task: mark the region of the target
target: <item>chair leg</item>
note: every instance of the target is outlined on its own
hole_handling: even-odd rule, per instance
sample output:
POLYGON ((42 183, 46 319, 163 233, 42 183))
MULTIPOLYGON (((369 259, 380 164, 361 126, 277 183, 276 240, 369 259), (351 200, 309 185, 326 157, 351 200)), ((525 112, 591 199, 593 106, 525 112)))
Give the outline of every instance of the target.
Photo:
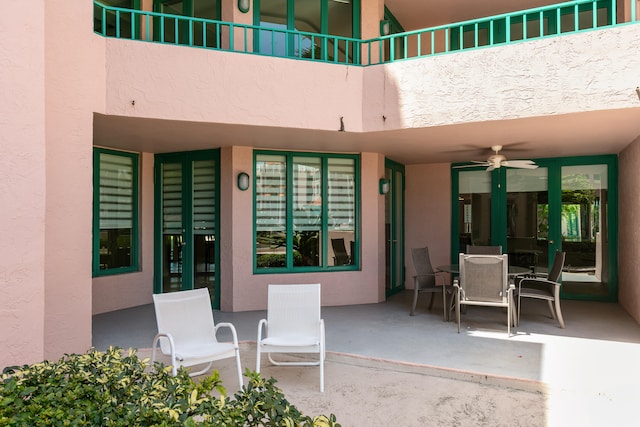
POLYGON ((434 292, 430 292, 430 301, 428 309, 430 311, 432 309, 434 298, 434 292))
POLYGON ((551 300, 547 300, 549 310, 551 314, 552 319, 556 320, 556 313, 555 313, 553 305, 551 300))
POLYGON ((446 289, 444 285, 442 286, 443 304, 443 319, 445 322, 448 321, 448 310, 446 294, 446 289))
POLYGON ((412 307, 410 312, 410 316, 412 316, 415 314, 415 310, 417 303, 418 295, 419 291, 416 283, 414 290, 414 293, 412 307))
POLYGON ((556 297, 555 302, 555 313, 556 311, 558 321, 561 328, 565 328, 565 325, 561 311, 560 305, 560 301, 559 297, 556 297))
POLYGON ((459 292, 457 292, 455 297, 456 299, 456 317, 457 323, 458 333, 460 333, 460 300, 459 292))

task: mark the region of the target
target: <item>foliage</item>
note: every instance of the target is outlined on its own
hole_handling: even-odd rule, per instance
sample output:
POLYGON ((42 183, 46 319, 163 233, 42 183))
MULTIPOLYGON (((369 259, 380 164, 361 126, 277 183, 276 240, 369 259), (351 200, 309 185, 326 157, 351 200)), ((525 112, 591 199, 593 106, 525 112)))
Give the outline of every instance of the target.
POLYGON ((171 368, 158 363, 148 367, 148 359, 140 360, 133 349, 124 354, 118 347, 105 352, 91 351, 81 355, 67 355, 56 362, 47 361, 28 366, 5 368, 0 379, 0 426, 100 425, 106 426, 328 426, 340 427, 334 415, 310 417, 304 415, 286 400, 281 390, 275 386, 275 379, 262 379, 259 374, 245 371, 250 382, 232 398, 228 397, 217 372, 197 383, 190 378, 186 369, 180 368, 176 377, 171 377, 171 368))

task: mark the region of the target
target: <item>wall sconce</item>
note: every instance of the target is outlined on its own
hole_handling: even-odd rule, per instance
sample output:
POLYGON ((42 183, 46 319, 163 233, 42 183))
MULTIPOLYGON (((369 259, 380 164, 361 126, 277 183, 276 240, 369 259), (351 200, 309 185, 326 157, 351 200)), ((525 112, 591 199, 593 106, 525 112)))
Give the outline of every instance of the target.
POLYGON ((391 24, 389 20, 381 20, 380 23, 380 35, 382 36, 386 36, 390 34, 391 30, 391 24))
POLYGON ((242 13, 246 13, 249 11, 250 7, 250 0, 238 0, 238 8, 242 13))
POLYGON ((379 193, 383 195, 388 193, 390 189, 390 181, 387 179, 381 178, 379 181, 379 193))
POLYGON ((237 179, 237 187, 242 191, 246 191, 249 187, 250 183, 249 176, 246 172, 242 172, 238 174, 237 179))
POLYGON ((635 89, 639 99, 640 99, 640 87, 636 87, 636 89, 635 89))

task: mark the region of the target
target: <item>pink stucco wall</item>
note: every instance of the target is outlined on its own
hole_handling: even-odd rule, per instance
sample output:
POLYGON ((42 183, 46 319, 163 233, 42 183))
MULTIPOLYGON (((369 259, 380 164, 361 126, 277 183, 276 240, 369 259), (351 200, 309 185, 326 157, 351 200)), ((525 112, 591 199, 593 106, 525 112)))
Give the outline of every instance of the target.
POLYGON ((619 154, 619 194, 624 196, 624 203, 619 206, 619 217, 618 221, 619 233, 619 245, 618 276, 619 290, 618 301, 635 320, 640 324, 640 288, 637 284, 640 276, 640 264, 637 260, 640 256, 640 194, 638 190, 640 182, 640 170, 638 166, 640 162, 640 138, 638 138, 619 154))
POLYGON ((429 164, 427 165, 409 165, 405 166, 406 180, 406 190, 405 223, 406 233, 405 242, 406 288, 413 289, 413 278, 415 271, 411 258, 411 248, 428 246, 433 267, 450 263, 451 197, 450 164, 429 164))
POLYGON ((0 299, 0 369, 11 364, 37 362, 44 357, 45 251, 45 128, 44 124, 45 110, 42 103, 45 94, 44 53, 45 46, 43 22, 44 18, 44 1, 31 5, 26 12, 22 1, 12 0, 3 3, 3 12, 0 17, 0 96, 3 100, 0 104, 0 234, 3 238, 0 247, 0 287, 2 295, 0 299))
POLYGON ((252 191, 240 191, 235 184, 235 178, 240 171, 252 172, 253 156, 252 147, 233 147, 223 149, 221 155, 221 199, 232 202, 221 206, 221 257, 221 310, 226 311, 240 311, 266 309, 267 285, 271 283, 322 283, 322 305, 344 305, 381 302, 384 298, 384 220, 383 197, 378 194, 378 180, 384 173, 384 158, 381 154, 361 153, 361 189, 362 211, 362 228, 361 253, 362 271, 308 273, 300 274, 253 274, 252 260, 253 248, 253 234, 252 191))
MULTIPOLYGON (((45 5, 44 23, 45 61, 45 97, 41 101, 45 109, 46 169, 45 268, 44 357, 56 358, 67 352, 85 352, 91 345, 91 246, 92 218, 92 166, 93 112, 102 110, 104 103, 104 40, 94 35, 89 23, 93 21, 93 2, 71 2, 63 0, 49 0, 41 3, 45 5)), ((30 9, 23 6, 17 16, 30 9)))
POLYGON ((140 156, 139 187, 139 212, 140 248, 139 253, 140 271, 132 273, 109 276, 97 277, 93 279, 92 306, 92 313, 97 314, 150 303, 152 303, 154 255, 153 249, 154 204, 154 155, 149 153, 144 153, 140 156))
POLYGON ((295 128, 337 130, 341 116, 351 131, 361 131, 362 97, 362 68, 267 57, 175 46, 111 39, 106 39, 107 93, 106 114, 203 122, 276 126, 295 128))

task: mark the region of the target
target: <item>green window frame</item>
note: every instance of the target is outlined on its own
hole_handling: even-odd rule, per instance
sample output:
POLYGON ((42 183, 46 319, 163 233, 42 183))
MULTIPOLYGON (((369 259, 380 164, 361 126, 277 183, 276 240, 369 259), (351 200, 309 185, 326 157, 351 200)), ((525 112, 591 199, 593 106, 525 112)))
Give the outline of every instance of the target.
POLYGON ((99 148, 94 148, 93 161, 93 232, 92 271, 94 277, 134 272, 139 270, 139 262, 138 251, 139 244, 138 221, 138 170, 139 156, 135 153, 123 152, 99 148))
POLYGON ((255 273, 272 273, 318 271, 354 270, 359 269, 360 223, 360 155, 296 152, 254 151, 253 186, 254 253, 253 262, 255 273))
POLYGON ((341 61, 353 62, 356 46, 341 39, 335 47, 331 38, 314 38, 309 36, 297 37, 292 32, 300 31, 305 33, 354 38, 360 38, 361 32, 360 16, 361 0, 338 1, 322 0, 309 1, 305 0, 254 0, 253 9, 253 25, 265 28, 254 32, 254 47, 260 52, 277 56, 282 56, 333 60, 336 52, 341 61), (341 31, 346 16, 350 25, 348 34, 341 31), (262 14, 269 14, 268 19, 262 14), (273 10, 269 10, 269 6, 273 6, 273 10))

